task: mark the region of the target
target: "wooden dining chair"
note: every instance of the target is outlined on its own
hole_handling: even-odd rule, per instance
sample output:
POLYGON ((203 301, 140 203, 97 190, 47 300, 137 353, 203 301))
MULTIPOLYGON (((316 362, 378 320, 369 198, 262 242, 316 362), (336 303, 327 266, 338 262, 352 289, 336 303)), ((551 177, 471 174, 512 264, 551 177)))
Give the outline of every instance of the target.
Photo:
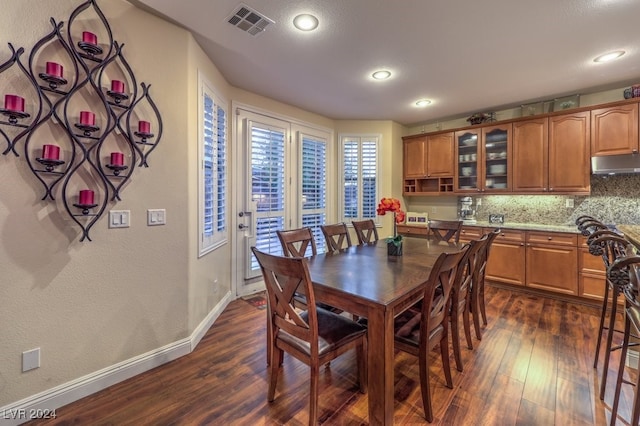
POLYGON ((316 307, 313 287, 306 259, 299 257, 285 257, 270 255, 252 247, 253 252, 261 268, 267 291, 269 321, 271 325, 272 337, 267 343, 271 345, 269 369, 268 402, 274 401, 278 376, 280 372, 284 351, 310 367, 310 386, 309 425, 316 425, 318 418, 318 387, 320 366, 350 350, 355 348, 360 392, 366 393, 366 352, 367 332, 365 327, 346 317, 316 307), (309 303, 306 311, 299 311, 293 304, 294 294, 298 288, 303 288, 309 303))
POLYGON ((461 231, 463 222, 461 221, 433 220, 429 220, 429 235, 433 235, 438 241, 453 242, 458 243, 459 241, 461 231))
POLYGON ((458 270, 462 265, 461 261, 467 249, 440 254, 432 268, 427 282, 424 287, 424 296, 420 311, 408 310, 398 316, 394 322, 395 334, 395 348, 418 357, 422 399, 426 421, 433 422, 433 413, 430 388, 429 369, 431 363, 429 353, 439 344, 445 378, 447 387, 453 387, 449 361, 448 338, 449 311, 451 307, 451 292, 454 285, 458 270))
POLYGON ((372 219, 367 220, 359 221, 352 221, 352 224, 356 233, 358 240, 358 244, 360 245, 372 243, 379 240, 378 234, 375 223, 372 219))
MULTIPOLYGON (((603 367, 600 382, 600 400, 604 399, 606 388, 611 351, 618 349, 613 344, 613 337, 615 333, 622 333, 622 330, 616 329, 615 326, 618 310, 618 299, 622 292, 622 288, 607 278, 604 283, 604 293, 601 308, 593 367, 597 368, 600 354, 603 335, 605 336, 604 356, 603 367)), ((627 256, 628 245, 628 241, 616 233, 608 229, 599 229, 591 234, 587 240, 590 254, 602 257, 604 267, 608 270, 612 264, 618 260, 627 256)))
POLYGON ((471 310, 476 336, 478 340, 482 339, 480 322, 482 319, 482 323, 485 327, 488 323, 486 312, 485 297, 485 284, 486 270, 491 250, 493 243, 501 231, 498 227, 488 234, 486 242, 481 253, 480 260, 476 265, 476 269, 473 275, 470 302, 471 310))
POLYGON ((321 229, 325 238, 326 246, 328 252, 338 251, 344 248, 347 248, 352 246, 350 235, 349 231, 345 223, 337 223, 339 224, 321 225, 321 229))
POLYGON ((459 321, 461 316, 468 349, 472 350, 473 346, 470 327, 470 317, 472 316, 471 293, 473 276, 479 265, 483 260, 484 252, 488 240, 489 234, 485 234, 479 239, 471 241, 465 245, 466 251, 461 261, 461 265, 458 269, 451 295, 451 308, 450 315, 452 346, 457 370, 463 372, 460 345, 459 321))
POLYGON ((289 257, 304 257, 310 255, 317 256, 317 249, 311 228, 307 227, 289 230, 278 230, 276 232, 281 244, 284 256, 289 257), (311 253, 307 253, 310 247, 311 253))

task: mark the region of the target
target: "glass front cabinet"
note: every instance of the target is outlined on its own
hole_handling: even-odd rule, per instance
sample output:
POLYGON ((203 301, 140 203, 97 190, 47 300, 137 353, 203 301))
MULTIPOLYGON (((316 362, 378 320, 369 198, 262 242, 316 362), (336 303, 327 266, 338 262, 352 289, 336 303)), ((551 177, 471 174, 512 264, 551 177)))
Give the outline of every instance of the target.
POLYGON ((461 193, 476 193, 480 192, 497 193, 511 191, 511 162, 512 126, 510 122, 509 124, 490 126, 474 129, 469 129, 456 132, 455 137, 456 158, 455 191, 461 193))

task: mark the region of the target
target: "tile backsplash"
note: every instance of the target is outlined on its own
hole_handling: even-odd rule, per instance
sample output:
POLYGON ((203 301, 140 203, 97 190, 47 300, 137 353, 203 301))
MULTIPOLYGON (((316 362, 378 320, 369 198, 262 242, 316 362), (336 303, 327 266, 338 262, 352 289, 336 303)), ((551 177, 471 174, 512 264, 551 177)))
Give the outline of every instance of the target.
POLYGON ((477 219, 481 221, 487 221, 490 214, 505 214, 505 223, 531 223, 553 225, 573 225, 576 218, 581 215, 592 215, 605 223, 622 224, 640 224, 640 174, 607 176, 591 175, 591 194, 587 196, 539 195, 488 195, 474 198, 474 203, 482 199, 481 205, 477 207, 477 219), (567 200, 573 200, 574 207, 567 207, 567 200))

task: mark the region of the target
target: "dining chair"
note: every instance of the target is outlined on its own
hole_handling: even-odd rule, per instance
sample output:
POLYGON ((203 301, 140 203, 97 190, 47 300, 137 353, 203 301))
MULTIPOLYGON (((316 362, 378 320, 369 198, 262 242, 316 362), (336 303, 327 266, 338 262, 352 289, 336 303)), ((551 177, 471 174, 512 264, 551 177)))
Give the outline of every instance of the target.
POLYGON ((395 348, 418 357, 422 400, 426 420, 431 423, 433 419, 429 374, 429 370, 431 362, 429 352, 439 345, 441 358, 447 387, 453 388, 449 359, 448 342, 448 335, 449 311, 451 307, 451 292, 454 285, 458 270, 462 265, 461 261, 467 249, 440 254, 432 268, 424 288, 424 296, 420 311, 410 309, 404 312, 397 317, 394 324, 395 336, 395 348))
POLYGON ((347 248, 352 246, 350 235, 349 231, 345 223, 337 223, 339 224, 321 225, 321 229, 325 238, 326 246, 328 252, 338 251, 344 248, 347 248))
POLYGON ((269 369, 268 402, 274 401, 278 376, 280 372, 284 351, 310 367, 310 386, 309 425, 317 425, 319 367, 352 349, 356 349, 359 388, 360 392, 366 393, 366 353, 367 331, 365 327, 346 317, 325 310, 316 306, 314 293, 306 259, 299 257, 285 257, 268 254, 252 247, 253 252, 260 266, 266 285, 268 300, 268 313, 272 331, 272 338, 267 342, 271 347, 269 369), (308 302, 308 309, 300 312, 294 305, 293 300, 295 292, 300 287, 304 289, 308 302))
POLYGON ((358 244, 360 245, 372 243, 379 240, 378 234, 375 223, 371 218, 367 220, 359 221, 352 221, 352 224, 356 233, 358 240, 358 244))
POLYGON ((617 414, 622 383, 634 385, 634 392, 631 419, 627 424, 626 420, 624 424, 636 425, 640 424, 640 375, 635 371, 631 376, 636 378, 634 382, 624 379, 628 348, 639 344, 630 342, 630 337, 640 335, 640 312, 639 285, 640 257, 634 253, 617 260, 610 265, 607 271, 607 279, 622 290, 625 297, 625 308, 623 338, 613 403, 612 407, 610 424, 615 426, 617 419, 617 414))
POLYGON ((489 234, 485 234, 480 238, 476 240, 472 240, 465 245, 466 252, 461 261, 461 265, 458 269, 451 295, 451 306, 450 315, 452 346, 457 370, 463 372, 460 345, 459 320, 461 315, 467 345, 468 349, 473 350, 470 326, 470 316, 472 316, 471 296, 472 282, 473 277, 478 265, 483 259, 485 247, 488 241, 489 234))
POLYGON ((487 240, 481 254, 480 261, 476 263, 476 268, 472 280, 471 299, 470 303, 472 316, 474 324, 474 329, 478 340, 482 340, 480 324, 481 319, 484 326, 488 324, 486 312, 485 295, 485 284, 486 270, 491 250, 493 243, 501 231, 499 227, 488 233, 487 240))
MULTIPOLYGON (((618 301, 619 297, 622 293, 622 288, 607 278, 604 283, 604 293, 601 308, 593 367, 597 369, 601 347, 603 335, 606 329, 603 368, 600 381, 600 399, 603 400, 605 395, 608 372, 611 352, 620 348, 613 346, 613 337, 615 333, 622 333, 622 330, 616 329, 615 324, 618 311, 618 301), (607 316, 609 320, 605 326, 607 316)), ((624 258, 627 254, 628 241, 613 231, 606 229, 601 229, 592 233, 587 239, 587 243, 589 247, 589 253, 596 256, 601 256, 605 267, 608 270, 611 265, 619 259, 624 258)))
POLYGON ((429 235, 433 235, 437 240, 441 241, 452 242, 458 243, 459 241, 461 231, 463 222, 461 221, 435 220, 429 220, 429 235))
POLYGON ((304 257, 308 255, 317 255, 317 249, 311 228, 307 227, 289 230, 277 230, 276 232, 281 244, 284 256, 289 257, 304 257), (310 247, 311 254, 307 254, 310 247))

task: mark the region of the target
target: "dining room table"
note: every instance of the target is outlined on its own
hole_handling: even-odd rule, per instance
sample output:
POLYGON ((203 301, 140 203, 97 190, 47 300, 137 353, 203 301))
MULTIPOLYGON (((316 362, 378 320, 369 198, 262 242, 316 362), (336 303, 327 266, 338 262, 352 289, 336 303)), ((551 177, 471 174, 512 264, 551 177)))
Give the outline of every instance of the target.
POLYGON ((403 254, 399 256, 388 256, 386 240, 379 240, 375 243, 350 247, 336 252, 317 255, 308 258, 308 266, 313 285, 316 302, 322 302, 350 313, 367 319, 368 329, 368 408, 370 425, 392 425, 394 418, 394 318, 423 298, 426 284, 433 265, 441 253, 458 251, 464 244, 442 242, 431 239, 404 237, 403 242, 403 254))

